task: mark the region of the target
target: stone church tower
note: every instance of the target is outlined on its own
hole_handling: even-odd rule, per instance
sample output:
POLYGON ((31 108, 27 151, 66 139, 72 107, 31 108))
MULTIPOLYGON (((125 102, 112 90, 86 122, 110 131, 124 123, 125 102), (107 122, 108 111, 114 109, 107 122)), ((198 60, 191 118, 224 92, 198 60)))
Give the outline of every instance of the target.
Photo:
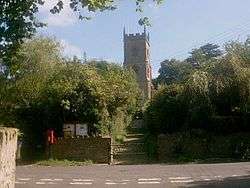
POLYGON ((124 49, 124 67, 128 68, 132 68, 135 71, 137 79, 139 86, 143 93, 144 97, 144 99, 150 99, 152 94, 152 72, 150 62, 150 51, 149 34, 147 34, 146 29, 145 27, 143 33, 130 34, 126 34, 125 29, 125 27, 123 33, 124 49))

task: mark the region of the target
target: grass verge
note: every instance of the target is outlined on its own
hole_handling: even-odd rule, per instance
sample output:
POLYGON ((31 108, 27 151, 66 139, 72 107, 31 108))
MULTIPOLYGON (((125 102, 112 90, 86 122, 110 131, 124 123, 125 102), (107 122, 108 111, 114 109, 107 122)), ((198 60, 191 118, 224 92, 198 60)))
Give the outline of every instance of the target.
POLYGON ((93 161, 89 160, 81 161, 74 161, 68 160, 64 159, 66 160, 48 159, 50 160, 45 160, 39 161, 36 163, 37 165, 46 166, 82 166, 89 165, 93 164, 93 161))

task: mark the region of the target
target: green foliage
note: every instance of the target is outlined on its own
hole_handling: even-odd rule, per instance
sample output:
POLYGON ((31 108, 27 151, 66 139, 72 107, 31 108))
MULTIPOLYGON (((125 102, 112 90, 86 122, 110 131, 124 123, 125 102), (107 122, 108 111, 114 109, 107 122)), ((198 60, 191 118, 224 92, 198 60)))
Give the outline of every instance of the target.
POLYGON ((35 164, 42 166, 61 166, 65 167, 70 166, 79 166, 92 165, 93 163, 94 162, 90 160, 82 161, 84 162, 74 161, 68 160, 64 159, 66 160, 49 159, 50 160, 45 160, 39 161, 35 164))
POLYGON ((159 70, 159 75, 156 80, 156 83, 159 84, 165 84, 167 85, 176 83, 175 84, 181 83, 187 79, 188 79, 188 76, 194 71, 194 67, 192 65, 185 62, 182 62, 175 59, 170 59, 172 60, 166 60, 161 63, 161 66, 159 70))
POLYGON ((209 121, 209 117, 213 115, 213 108, 210 101, 209 94, 209 76, 206 71, 197 70, 197 71, 193 73, 184 85, 185 89, 183 96, 184 100, 188 103, 188 115, 187 113, 189 127, 198 128, 204 128, 210 123, 209 121))
MULTIPOLYGON (((117 9, 117 7, 118 1, 110 0, 83 0, 85 1, 79 0, 70 0, 70 1, 69 5, 72 10, 77 13, 80 20, 86 19, 87 20, 91 19, 91 17, 86 14, 86 10, 89 12, 95 12, 99 11, 101 12, 109 10, 113 10, 117 9), (85 12, 85 14, 82 13, 85 12)), ((65 6, 62 0, 58 0, 58 1, 52 9, 51 8, 51 13, 55 14, 60 12, 64 7, 65 6)), ((136 7, 135 11, 140 13, 143 12, 143 5, 145 2, 145 0, 135 0, 135 3, 136 7)), ((137 22, 141 25, 150 26, 150 22, 148 17, 143 17, 137 22)), ((152 0, 154 3, 158 5, 162 3, 164 1, 162 0, 152 0)))
POLYGON ((9 64, 9 58, 14 55, 17 49, 25 38, 31 37, 34 33, 36 27, 44 26, 36 20, 35 15, 37 13, 39 4, 43 4, 42 0, 23 1, 23 0, 20 1, 1 0, 0 3, 0 58, 5 64, 9 64))
POLYGON ((158 90, 156 94, 155 94, 146 111, 145 118, 146 118, 147 126, 150 132, 154 134, 159 134, 163 132, 173 132, 181 130, 181 129, 184 125, 186 117, 186 106, 185 102, 182 97, 183 91, 184 88, 180 85, 172 85, 170 86, 164 87, 158 90))
POLYGON ((128 124, 132 121, 132 115, 138 110, 140 97, 140 91, 139 93, 137 82, 135 81, 135 77, 134 73, 129 70, 123 70, 119 65, 115 64, 109 64, 105 62, 90 62, 90 65, 93 66, 102 77, 102 86, 99 87, 103 90, 101 92, 103 100, 103 105, 105 108, 104 114, 105 112, 109 115, 104 119, 108 122, 103 124, 106 125, 101 127, 102 132, 107 134, 114 133, 114 134, 123 133, 128 124))
POLYGON ((128 70, 125 70, 118 65, 105 62, 91 62, 86 64, 76 63, 64 60, 61 56, 59 44, 54 40, 46 38, 35 38, 23 44, 12 61, 14 65, 11 77, 1 79, 1 84, 6 88, 0 90, 5 95, 1 95, 0 121, 7 124, 6 120, 2 118, 7 114, 11 114, 13 124, 19 127, 25 133, 24 137, 29 137, 33 142, 42 143, 44 136, 43 134, 47 128, 54 128, 60 135, 62 131, 62 124, 66 122, 74 122, 87 123, 90 127, 92 134, 113 135, 124 134, 125 129, 129 126, 133 115, 138 109, 140 94, 134 74, 128 70))
POLYGON ((221 47, 215 44, 213 44, 207 43, 209 44, 204 45, 197 49, 193 49, 190 53, 191 55, 188 59, 187 57, 187 62, 192 64, 193 65, 197 66, 201 65, 205 63, 211 62, 215 60, 216 60, 216 58, 221 56, 223 53, 219 48, 221 47))
POLYGON ((168 85, 158 90, 145 112, 145 116, 149 131, 154 134, 165 133, 170 133, 187 129, 202 129, 211 131, 222 130, 226 129, 223 127, 216 127, 211 124, 227 127, 228 123, 223 123, 234 119, 227 128, 239 131, 250 131, 249 125, 249 119, 250 113, 249 109, 250 93, 250 48, 249 39, 245 43, 233 42, 226 45, 226 52, 224 56, 220 56, 221 52, 216 45, 206 45, 200 48, 196 51, 201 51, 202 58, 196 61, 202 62, 199 67, 187 67, 186 60, 182 62, 176 60, 166 61, 161 64, 160 74, 156 81, 159 84, 165 84, 168 85), (227 117, 228 121, 224 121, 221 117, 227 117), (235 129, 235 125, 238 125, 239 129, 235 129), (217 123, 220 119, 221 123, 217 123))
POLYGON ((250 48, 246 44, 242 44, 237 42, 234 42, 227 45, 226 49, 227 55, 217 63, 210 67, 208 70, 212 77, 211 82, 213 83, 211 86, 211 98, 215 104, 217 112, 222 115, 228 115, 238 111, 240 113, 249 113, 249 106, 250 84, 250 68, 249 64, 250 48))
POLYGON ((157 148, 158 150, 157 145, 157 136, 151 134, 147 134, 149 135, 146 135, 144 144, 144 148, 147 153, 149 159, 153 160, 156 159, 157 155, 157 151, 158 153, 157 148))

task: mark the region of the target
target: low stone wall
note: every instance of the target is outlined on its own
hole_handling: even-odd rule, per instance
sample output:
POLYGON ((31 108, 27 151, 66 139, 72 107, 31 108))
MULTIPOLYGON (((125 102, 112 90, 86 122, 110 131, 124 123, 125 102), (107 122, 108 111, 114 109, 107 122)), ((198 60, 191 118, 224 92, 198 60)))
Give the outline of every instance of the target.
POLYGON ((15 156, 17 144, 17 137, 18 133, 17 129, 5 128, 0 127, 0 188, 14 188, 15 184, 15 170, 16 166, 15 161, 15 156))
POLYGON ((232 134, 224 136, 220 136, 211 134, 195 132, 189 132, 187 133, 180 133, 165 135, 159 135, 157 143, 158 147, 158 159, 161 161, 167 161, 173 159, 181 158, 194 159, 221 158, 235 158, 249 160, 250 158, 250 133, 242 133, 232 134))
POLYGON ((52 145, 52 152, 53 158, 58 159, 63 159, 74 160, 78 161, 91 160, 95 163, 108 163, 108 164, 112 163, 111 148, 111 138, 91 137, 89 138, 71 138, 59 139, 56 144, 52 145))

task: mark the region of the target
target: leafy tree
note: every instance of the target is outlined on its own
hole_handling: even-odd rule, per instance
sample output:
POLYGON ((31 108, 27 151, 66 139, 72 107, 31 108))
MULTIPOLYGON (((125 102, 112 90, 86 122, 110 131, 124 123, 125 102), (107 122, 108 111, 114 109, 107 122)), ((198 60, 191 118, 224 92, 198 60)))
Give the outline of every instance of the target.
POLYGON ((186 80, 193 70, 194 68, 189 64, 188 63, 173 59, 169 60, 166 60, 161 63, 161 66, 159 70, 159 75, 156 80, 156 83, 159 84, 167 84, 167 85, 175 83, 181 83, 186 80))
MULTIPOLYGON (((87 15, 83 15, 82 13, 87 11, 84 10, 88 10, 90 12, 102 11, 111 10, 115 10, 117 7, 117 2, 113 0, 83 0, 85 1, 77 0, 70 0, 70 4, 69 5, 72 10, 78 13, 79 17, 79 19, 89 19, 91 18, 87 15)), ((56 13, 58 13, 63 9, 64 5, 63 1, 62 0, 58 0, 57 4, 51 9, 51 12, 55 14, 56 13)), ((143 6, 142 4, 146 1, 144 0, 134 0, 135 2, 136 8, 136 12, 142 12, 143 10, 143 6)), ((143 17, 137 22, 141 25, 145 25, 149 26, 150 24, 150 22, 148 18, 147 17, 143 17)), ((164 1, 162 0, 153 0, 153 2, 157 4, 160 4, 164 1)))
POLYGON ((135 81, 135 77, 134 73, 130 70, 126 70, 122 69, 119 65, 115 64, 110 64, 104 61, 96 62, 95 61, 88 64, 95 67, 97 71, 102 77, 106 85, 101 87, 104 89, 103 93, 105 93, 105 104, 109 118, 109 122, 113 122, 105 125, 107 126, 105 128, 103 125, 102 130, 105 132, 109 132, 118 133, 126 128, 127 124, 129 124, 132 120, 133 115, 136 111, 140 109, 140 103, 141 97, 137 82, 135 81), (120 125, 115 127, 114 124, 120 125), (113 131, 112 129, 117 129, 113 131))
POLYGON ((10 123, 3 118, 5 114, 11 114, 12 121, 14 125, 19 127, 30 139, 25 139, 41 144, 43 140, 43 132, 50 127, 54 128, 58 133, 62 133, 62 124, 66 122, 74 122, 87 123, 93 134, 111 135, 114 136, 125 133, 126 128, 130 125, 133 115, 138 110, 138 102, 140 95, 137 83, 133 73, 117 65, 104 62, 93 62, 85 64, 77 63, 63 59, 60 52, 61 47, 58 42, 47 38, 35 38, 22 44, 15 57, 12 61, 15 62, 15 73, 12 77, 1 79, 0 84, 6 89, 0 89, 1 96, 0 101, 1 106, 0 111, 0 121, 6 124, 10 123))
POLYGON ((39 4, 42 5, 44 1, 40 0, 25 1, 21 0, 14 1, 8 0, 1 0, 0 3, 0 58, 3 63, 8 64, 10 63, 10 59, 15 53, 17 49, 23 42, 25 38, 30 38, 34 33, 36 27, 44 26, 36 20, 35 15, 37 13, 39 4))
POLYGON ((225 115, 231 114, 236 111, 244 113, 248 112, 247 107, 249 103, 250 88, 250 68, 249 64, 250 56, 250 49, 247 42, 243 44, 238 42, 233 42, 226 45, 226 49, 227 55, 221 60, 213 66, 208 70, 213 77, 211 88, 211 94, 214 96, 213 99, 219 113, 225 115))
POLYGON ((172 85, 166 86, 159 89, 154 96, 145 112, 145 118, 148 130, 152 134, 171 133, 182 130, 184 126, 186 118, 187 112, 186 104, 182 97, 184 89, 185 88, 181 85, 177 85, 173 84, 172 85))
POLYGON ((201 70, 198 70, 193 73, 185 84, 185 91, 183 92, 183 96, 188 105, 188 115, 187 113, 188 118, 187 120, 189 129, 190 128, 199 128, 204 129, 208 127, 210 123, 210 119, 213 114, 214 109, 210 98, 209 99, 210 90, 209 85, 210 87, 210 82, 211 78, 209 74, 205 71, 201 70))
MULTIPOLYGON (((199 69, 192 69, 187 76, 179 76, 179 67, 171 65, 171 61, 166 61, 167 63, 162 65, 158 79, 162 80, 169 84, 167 87, 158 91, 149 105, 145 113, 147 124, 151 133, 155 134, 179 131, 183 128, 192 129, 201 129, 218 133, 226 133, 234 131, 250 131, 249 126, 250 86, 250 55, 249 38, 245 43, 233 42, 226 44, 225 54, 219 58, 217 57, 220 53, 209 48, 209 52, 201 56, 200 62, 204 61, 204 65, 199 67, 199 69), (178 92, 176 92, 178 88, 183 88, 178 92)), ((178 61, 175 60, 173 64, 178 66, 178 61)))
POLYGON ((197 49, 193 49, 190 53, 191 55, 188 59, 187 57, 187 62, 188 62, 195 66, 212 61, 216 58, 221 56, 223 53, 219 48, 221 47, 215 44, 211 44, 209 43, 205 45, 204 45, 197 49))

